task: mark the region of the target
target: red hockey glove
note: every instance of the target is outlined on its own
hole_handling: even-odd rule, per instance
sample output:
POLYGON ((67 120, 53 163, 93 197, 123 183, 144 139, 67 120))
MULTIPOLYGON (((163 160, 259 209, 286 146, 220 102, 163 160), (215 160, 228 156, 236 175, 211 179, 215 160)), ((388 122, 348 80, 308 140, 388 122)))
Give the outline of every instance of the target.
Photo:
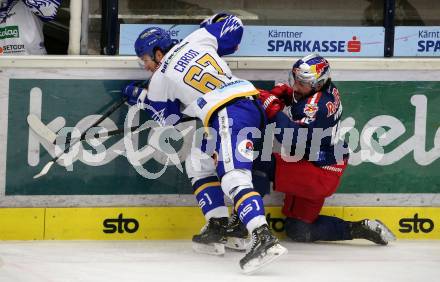
POLYGON ((275 96, 273 95, 269 92, 264 90, 260 90, 259 100, 262 102, 263 106, 264 109, 268 118, 268 119, 272 119, 278 112, 283 110, 284 106, 285 106, 283 102, 275 96))
POLYGON ((282 83, 278 83, 271 91, 270 89, 270 93, 280 99, 285 103, 285 105, 289 106, 292 104, 293 98, 293 90, 289 85, 282 83))

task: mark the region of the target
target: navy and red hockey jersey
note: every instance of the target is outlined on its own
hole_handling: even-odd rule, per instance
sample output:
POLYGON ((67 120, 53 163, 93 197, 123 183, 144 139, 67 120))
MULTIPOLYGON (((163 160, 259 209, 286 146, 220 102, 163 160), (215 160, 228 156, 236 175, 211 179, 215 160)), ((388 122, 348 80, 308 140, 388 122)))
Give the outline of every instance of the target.
POLYGON ((346 143, 339 139, 339 132, 340 120, 342 113, 342 106, 339 92, 335 85, 330 82, 320 91, 314 94, 296 101, 289 107, 286 107, 283 112, 279 112, 270 122, 276 122, 276 128, 280 128, 282 132, 274 135, 288 153, 296 159, 302 156, 301 159, 308 160, 319 166, 324 166, 341 163, 343 159, 348 158, 348 147, 346 143))

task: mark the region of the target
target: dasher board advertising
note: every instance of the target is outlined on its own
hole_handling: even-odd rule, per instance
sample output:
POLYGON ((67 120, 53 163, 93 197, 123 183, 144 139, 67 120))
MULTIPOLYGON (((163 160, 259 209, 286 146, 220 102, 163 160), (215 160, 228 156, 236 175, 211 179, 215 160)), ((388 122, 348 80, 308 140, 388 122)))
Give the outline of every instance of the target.
MULTIPOLYGON (((238 51, 230 56, 243 56, 284 57, 303 56, 313 52, 319 53, 324 56, 337 57, 383 57, 384 53, 384 27, 324 27, 290 26, 245 26, 243 37, 240 45, 238 51)), ((156 26, 169 31, 172 39, 175 43, 179 42, 193 31, 200 27, 196 25, 168 25, 160 24, 156 25, 128 24, 122 24, 120 28, 120 40, 119 55, 135 55, 134 48, 134 43, 139 34, 146 28, 156 26)))
POLYGON ((421 26, 417 27, 403 26, 397 26, 395 29, 395 40, 394 56, 412 57, 413 56, 422 56, 429 57, 427 56, 440 57, 440 26, 421 26))

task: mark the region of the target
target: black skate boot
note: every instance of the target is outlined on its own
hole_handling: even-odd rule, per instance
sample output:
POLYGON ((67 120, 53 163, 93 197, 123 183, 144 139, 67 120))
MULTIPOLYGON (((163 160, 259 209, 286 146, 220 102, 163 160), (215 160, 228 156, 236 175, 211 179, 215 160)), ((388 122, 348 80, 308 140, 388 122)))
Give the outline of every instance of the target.
POLYGON ((378 220, 373 220, 365 219, 360 221, 354 222, 350 222, 351 234, 354 239, 365 239, 373 242, 380 245, 387 245, 388 242, 396 240, 395 236, 382 222, 378 220))
POLYGON ((256 271, 265 265, 273 261, 278 258, 282 255, 287 253, 287 249, 280 245, 278 240, 271 232, 267 224, 265 224, 255 229, 252 233, 252 246, 250 250, 240 261, 240 266, 246 274, 250 274, 256 271))
POLYGON ((229 222, 226 233, 227 239, 226 248, 240 251, 244 251, 250 246, 251 240, 248 231, 246 227, 239 218, 238 214, 234 211, 229 218, 229 222))
POLYGON ((192 239, 194 252, 209 254, 214 255, 223 255, 225 252, 226 236, 226 231, 228 224, 228 217, 223 217, 221 218, 210 218, 209 220, 202 229, 200 234, 194 235, 192 239))

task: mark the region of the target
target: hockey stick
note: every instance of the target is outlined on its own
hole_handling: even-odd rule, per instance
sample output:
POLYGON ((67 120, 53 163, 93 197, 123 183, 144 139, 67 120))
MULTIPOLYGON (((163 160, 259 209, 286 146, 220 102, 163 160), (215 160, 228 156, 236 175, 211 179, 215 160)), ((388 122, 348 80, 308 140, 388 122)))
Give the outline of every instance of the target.
MULTIPOLYGON (((56 145, 58 136, 56 132, 53 131, 48 127, 34 114, 30 114, 27 118, 28 125, 35 133, 49 143, 56 145)), ((87 135, 80 139, 81 142, 94 138, 98 139, 101 138, 109 137, 125 133, 125 128, 119 128, 114 130, 95 133, 94 135, 87 135)), ((135 130, 139 129, 140 125, 132 127, 131 126, 128 130, 134 134, 139 133, 135 130)), ((182 118, 180 122, 186 122, 196 120, 196 118, 190 117, 182 118)), ((71 142, 71 139, 68 139, 66 135, 66 140, 65 144, 71 142)))
POLYGON ((86 136, 88 130, 98 125, 103 121, 115 111, 129 99, 125 96, 122 100, 116 103, 105 113, 95 122, 90 126, 82 133, 80 138, 73 141, 74 142, 68 143, 66 145, 65 150, 58 155, 56 156, 44 166, 40 173, 39 173, 33 177, 35 179, 40 177, 46 175, 55 162, 63 155, 68 152, 71 146, 75 145, 77 143, 86 136))
MULTIPOLYGON (((56 145, 59 135, 48 127, 34 114, 30 114, 27 118, 28 125, 36 134, 45 140, 49 143, 56 145)), ((112 136, 117 135, 124 133, 124 128, 118 128, 118 129, 96 133, 92 135, 87 135, 79 140, 82 141, 88 140, 94 138, 98 139, 112 136)), ((135 126, 128 129, 131 131, 134 131, 141 126, 135 126)), ((69 143, 67 136, 66 135, 66 140, 65 144, 69 143)))
POLYGON ((48 128, 37 116, 33 114, 29 114, 27 117, 27 122, 30 128, 37 134, 45 140, 50 143, 55 144, 57 138, 57 134, 48 128))

